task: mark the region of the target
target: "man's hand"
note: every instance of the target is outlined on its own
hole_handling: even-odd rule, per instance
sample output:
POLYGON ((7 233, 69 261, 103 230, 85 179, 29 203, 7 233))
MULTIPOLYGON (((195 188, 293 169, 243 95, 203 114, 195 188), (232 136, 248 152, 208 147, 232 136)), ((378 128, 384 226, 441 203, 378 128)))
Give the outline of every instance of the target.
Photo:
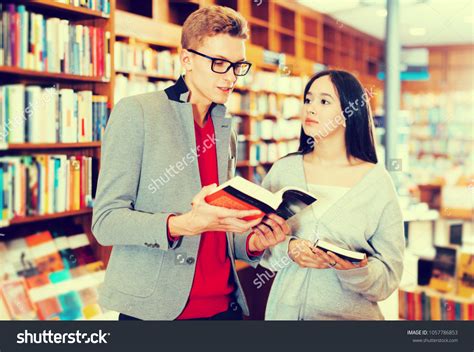
POLYGON ((290 234, 291 230, 289 226, 285 220, 275 214, 270 214, 262 220, 260 224, 253 228, 253 233, 249 241, 249 250, 252 252, 259 252, 264 250, 275 245, 284 241, 286 236, 290 234))
POLYGON ((168 226, 171 237, 199 235, 204 232, 211 231, 217 231, 243 233, 258 225, 262 220, 263 214, 260 210, 236 210, 213 206, 206 203, 204 198, 216 188, 215 184, 203 187, 201 191, 193 198, 191 211, 182 215, 170 217, 168 226), (262 217, 251 221, 242 220, 243 217, 262 215, 262 217))

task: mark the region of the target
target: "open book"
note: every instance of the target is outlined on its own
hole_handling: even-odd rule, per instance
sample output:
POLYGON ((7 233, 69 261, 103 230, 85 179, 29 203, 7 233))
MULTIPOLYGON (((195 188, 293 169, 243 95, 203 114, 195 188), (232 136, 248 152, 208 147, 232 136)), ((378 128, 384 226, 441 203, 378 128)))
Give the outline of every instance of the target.
POLYGON ((207 203, 216 206, 239 210, 261 210, 262 214, 243 218, 248 221, 259 218, 266 214, 275 213, 284 219, 288 219, 316 201, 315 197, 302 189, 294 187, 286 187, 275 193, 270 192, 264 188, 241 177, 237 176, 226 182, 215 189, 213 193, 209 194, 205 199, 207 203))
POLYGON ((318 239, 315 243, 314 247, 318 248, 325 252, 332 252, 338 256, 342 259, 352 262, 358 262, 362 261, 365 257, 364 253, 348 250, 337 246, 333 244, 323 240, 318 239))

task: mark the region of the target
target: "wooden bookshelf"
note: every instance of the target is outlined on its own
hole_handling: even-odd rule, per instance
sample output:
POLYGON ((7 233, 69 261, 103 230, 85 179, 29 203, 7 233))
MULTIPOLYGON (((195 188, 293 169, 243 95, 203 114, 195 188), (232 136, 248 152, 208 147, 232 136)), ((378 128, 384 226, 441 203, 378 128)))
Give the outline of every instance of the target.
MULTIPOLYGON (((67 229, 72 225, 80 226, 83 232, 87 234, 97 258, 107 263, 111 248, 99 246, 91 232, 92 207, 78 210, 68 211, 36 216, 16 217, 1 223, 2 233, 7 234, 1 240, 5 240, 30 235, 39 231, 67 229)), ((71 74, 29 70, 18 67, 0 66, 0 81, 4 84, 21 83, 27 85, 39 85, 43 87, 57 85, 63 88, 71 88, 76 91, 83 90, 90 90, 95 95, 107 96, 108 102, 108 107, 112 108, 115 74, 113 66, 111 72, 111 77, 84 76, 71 74)), ((44 15, 46 18, 55 17, 68 20, 72 23, 98 27, 110 32, 110 49, 112 67, 114 62, 115 22, 115 0, 110 0, 110 14, 65 4, 50 0, 31 0, 27 1, 17 0, 12 1, 0 0, 2 4, 12 3, 17 4, 24 4, 27 10, 44 15)), ((0 153, 2 157, 7 156, 49 154, 81 155, 90 157, 94 159, 92 174, 93 191, 97 182, 100 165, 101 141, 74 143, 13 143, 0 145, 0 153)))

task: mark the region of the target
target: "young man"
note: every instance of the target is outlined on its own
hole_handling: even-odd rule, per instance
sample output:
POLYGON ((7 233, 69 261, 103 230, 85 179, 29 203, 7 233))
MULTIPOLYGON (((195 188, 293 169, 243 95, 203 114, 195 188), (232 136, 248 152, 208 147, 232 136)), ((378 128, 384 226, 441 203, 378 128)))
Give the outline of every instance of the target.
POLYGON ((235 149, 236 139, 231 130, 231 118, 225 116, 224 103, 228 100, 238 76, 246 75, 251 65, 245 61, 246 21, 236 12, 226 7, 212 6, 192 13, 183 26, 181 63, 186 73, 171 87, 162 92, 149 93, 123 99, 115 106, 105 133, 102 149, 101 169, 94 209, 92 229, 99 243, 113 247, 99 301, 104 307, 121 312, 120 319, 172 320, 177 319, 240 319, 249 312, 235 268, 234 259, 242 259, 255 266, 264 250, 284 240, 290 230, 285 221, 275 215, 247 222, 241 219, 256 212, 232 210, 208 205, 203 198, 234 174, 236 161, 235 149))

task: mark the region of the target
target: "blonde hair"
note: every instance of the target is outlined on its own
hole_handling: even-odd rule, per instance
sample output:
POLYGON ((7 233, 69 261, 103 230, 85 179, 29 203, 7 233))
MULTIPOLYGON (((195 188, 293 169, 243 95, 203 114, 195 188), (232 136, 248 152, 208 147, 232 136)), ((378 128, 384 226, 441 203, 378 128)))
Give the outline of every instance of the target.
POLYGON ((248 29, 247 22, 241 14, 230 8, 222 6, 214 5, 202 8, 194 12, 187 18, 182 27, 181 44, 184 49, 194 49, 201 44, 205 37, 211 37, 220 34, 228 34, 231 36, 244 39, 248 39, 248 29))

